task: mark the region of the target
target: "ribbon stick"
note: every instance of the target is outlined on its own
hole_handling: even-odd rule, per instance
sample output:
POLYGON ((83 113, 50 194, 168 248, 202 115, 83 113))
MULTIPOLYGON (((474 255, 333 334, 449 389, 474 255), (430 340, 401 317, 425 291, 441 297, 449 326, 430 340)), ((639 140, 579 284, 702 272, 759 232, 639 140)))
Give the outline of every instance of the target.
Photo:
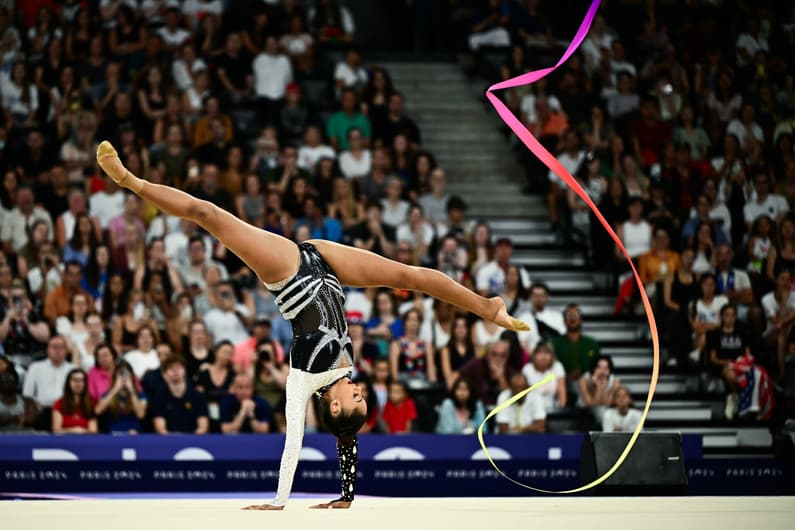
POLYGON ((659 341, 655 319, 644 286, 632 261, 620 239, 587 194, 557 159, 548 152, 493 92, 497 90, 530 84, 553 72, 573 54, 585 38, 598 9, 601 0, 593 0, 574 38, 563 55, 555 66, 526 73, 493 85, 487 90, 486 95, 500 117, 534 155, 540 159, 546 166, 568 184, 589 207, 602 225, 621 250, 630 266, 640 293, 650 327, 653 346, 653 366, 650 385, 641 419, 623 451, 613 466, 600 477, 589 483, 573 489, 561 491, 550 491, 526 485, 513 479, 500 470, 489 454, 482 435, 486 421, 535 389, 551 380, 551 376, 523 391, 497 407, 488 415, 478 430, 478 439, 485 454, 492 465, 502 476, 521 487, 543 493, 571 494, 581 492, 597 486, 609 478, 622 464, 636 442, 648 415, 658 380, 660 360, 659 341))

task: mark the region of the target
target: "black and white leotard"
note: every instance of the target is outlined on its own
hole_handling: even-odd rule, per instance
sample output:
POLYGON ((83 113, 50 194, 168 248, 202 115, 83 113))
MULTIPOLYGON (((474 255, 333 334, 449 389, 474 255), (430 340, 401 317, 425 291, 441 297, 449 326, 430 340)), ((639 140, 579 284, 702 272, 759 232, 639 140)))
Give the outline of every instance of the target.
MULTIPOLYGON (((287 429, 284 449, 281 462, 277 493, 273 505, 285 505, 290 492, 302 444, 307 404, 314 393, 351 374, 352 364, 352 349, 344 307, 344 293, 335 273, 311 243, 298 244, 300 254, 299 267, 294 276, 276 284, 264 284, 274 294, 276 304, 284 317, 292 323, 293 339, 289 353, 290 368, 287 380, 286 395, 286 417, 287 429)), ((356 475, 357 449, 355 445, 345 448, 338 446, 343 485, 342 500, 353 500, 353 489, 356 475)))

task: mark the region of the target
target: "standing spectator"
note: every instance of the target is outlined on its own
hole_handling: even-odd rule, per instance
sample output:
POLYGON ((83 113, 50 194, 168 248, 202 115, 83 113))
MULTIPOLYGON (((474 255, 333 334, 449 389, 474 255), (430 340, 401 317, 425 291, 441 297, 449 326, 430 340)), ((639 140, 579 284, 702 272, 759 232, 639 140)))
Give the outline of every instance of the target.
POLYGON ((563 312, 566 329, 566 334, 551 338, 551 345, 556 356, 563 366, 569 381, 577 381, 584 373, 589 372, 595 360, 600 354, 600 346, 595 339, 582 333, 583 320, 579 307, 575 304, 569 304, 563 312))
POLYGON ((506 340, 498 340, 489 346, 487 353, 483 356, 472 359, 461 367, 459 373, 462 378, 466 379, 475 395, 488 407, 497 404, 498 394, 509 387, 509 381, 515 372, 508 362, 509 344, 506 340))
POLYGON ((597 423, 601 425, 603 416, 608 407, 612 405, 616 391, 620 388, 620 380, 612 374, 614 369, 612 359, 605 355, 600 355, 594 359, 591 369, 582 375, 578 380, 579 399, 578 406, 590 409, 597 423))
POLYGON ((187 384, 185 377, 185 367, 184 360, 177 356, 170 356, 163 362, 161 371, 166 384, 165 390, 158 395, 152 397, 151 403, 154 431, 159 434, 182 433, 207 434, 209 425, 207 403, 206 399, 197 391, 187 384))
POLYGON ((267 36, 265 49, 256 56, 253 61, 254 87, 254 92, 258 99, 260 119, 260 123, 267 124, 278 124, 280 120, 280 111, 283 105, 287 87, 293 80, 292 66, 288 57, 280 52, 277 39, 273 36, 267 36))
MULTIPOLYGON (((543 433, 546 429, 546 411, 542 400, 537 393, 531 392, 523 397, 516 405, 502 410, 497 414, 496 420, 498 428, 497 432, 503 434, 514 433, 543 433)), ((528 381, 522 373, 515 373, 510 379, 509 387, 502 391, 497 400, 497 406, 505 402, 528 387, 528 381)))
POLYGON ((142 422, 146 414, 147 404, 146 396, 140 389, 140 384, 138 378, 134 374, 131 366, 126 361, 121 361, 114 369, 113 378, 108 390, 104 393, 98 401, 95 408, 96 415, 100 418, 106 432, 111 433, 136 434, 142 431, 142 422))
POLYGON ((435 432, 439 434, 473 434, 485 419, 485 414, 483 404, 472 391, 467 381, 458 377, 451 386, 448 396, 441 404, 435 432))
POLYGON ((335 149, 341 150, 345 150, 349 148, 348 136, 348 131, 353 128, 358 128, 365 139, 365 144, 367 144, 371 136, 371 127, 369 119, 364 115, 357 111, 357 97, 356 92, 352 89, 347 88, 342 91, 341 98, 341 103, 342 109, 329 118, 326 125, 327 131, 327 136, 335 149))
POLYGON ((615 390, 612 406, 613 407, 605 411, 602 421, 602 428, 603 432, 634 432, 641 419, 641 412, 633 408, 633 402, 629 390, 622 386, 615 390))
POLYGON ((98 433, 97 421, 94 412, 94 403, 88 392, 86 374, 81 368, 75 368, 68 373, 62 391, 62 397, 53 403, 52 416, 52 432, 57 434, 66 433, 77 434, 98 433))
POLYGON ((44 346, 50 337, 50 330, 47 324, 29 298, 22 282, 18 279, 10 281, 9 296, 0 307, 0 345, 7 359, 20 365, 26 367, 44 351, 44 346))
POLYGON ((220 411, 221 431, 226 434, 251 433, 269 433, 272 416, 271 408, 267 401, 253 394, 253 383, 250 376, 243 374, 239 374, 234 377, 234 381, 231 387, 231 395, 225 396, 220 400, 220 411))
POLYGON ((390 434, 402 434, 411 433, 415 428, 415 423, 418 416, 416 406, 414 401, 410 396, 406 383, 402 381, 394 380, 389 384, 389 397, 387 402, 384 407, 381 418, 384 432, 390 434))
POLYGON ((535 348, 530 362, 523 367, 522 372, 530 386, 540 383, 550 374, 554 376, 554 380, 542 386, 535 391, 541 398, 547 413, 562 409, 566 407, 568 399, 566 383, 566 374, 562 364, 556 360, 554 352, 548 343, 540 343, 535 348))
POLYGON ((252 66, 246 51, 242 49, 240 33, 232 32, 227 35, 223 52, 216 59, 216 73, 219 85, 228 103, 235 105, 240 104, 249 93, 252 81, 252 66))

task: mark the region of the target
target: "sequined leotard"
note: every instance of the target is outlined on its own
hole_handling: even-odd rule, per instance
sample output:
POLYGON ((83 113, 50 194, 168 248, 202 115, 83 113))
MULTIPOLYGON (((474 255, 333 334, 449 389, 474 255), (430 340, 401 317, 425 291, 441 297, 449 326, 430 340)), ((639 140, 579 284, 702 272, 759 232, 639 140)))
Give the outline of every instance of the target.
MULTIPOLYGON (((302 444, 307 405, 313 394, 342 378, 350 375, 352 364, 352 348, 344 308, 344 294, 341 285, 334 272, 312 244, 303 243, 299 245, 300 260, 298 270, 294 276, 276 284, 265 284, 274 295, 276 303, 283 316, 292 323, 293 339, 289 353, 290 370, 287 378, 286 397, 286 417, 287 429, 284 449, 281 462, 278 487, 274 505, 285 505, 290 492, 302 444)), ((357 445, 346 447, 338 446, 342 479, 342 500, 352 501, 356 473, 357 445)))

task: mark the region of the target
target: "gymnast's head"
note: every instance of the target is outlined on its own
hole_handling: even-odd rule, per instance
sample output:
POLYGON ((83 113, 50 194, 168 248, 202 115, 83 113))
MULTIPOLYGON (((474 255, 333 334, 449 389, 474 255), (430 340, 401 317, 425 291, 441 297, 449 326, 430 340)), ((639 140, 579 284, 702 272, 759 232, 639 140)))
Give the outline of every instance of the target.
POLYGON ((350 378, 344 377, 332 385, 320 398, 323 422, 328 431, 335 435, 341 445, 346 446, 351 445, 356 434, 367 419, 367 405, 366 400, 358 385, 352 382, 350 378))

